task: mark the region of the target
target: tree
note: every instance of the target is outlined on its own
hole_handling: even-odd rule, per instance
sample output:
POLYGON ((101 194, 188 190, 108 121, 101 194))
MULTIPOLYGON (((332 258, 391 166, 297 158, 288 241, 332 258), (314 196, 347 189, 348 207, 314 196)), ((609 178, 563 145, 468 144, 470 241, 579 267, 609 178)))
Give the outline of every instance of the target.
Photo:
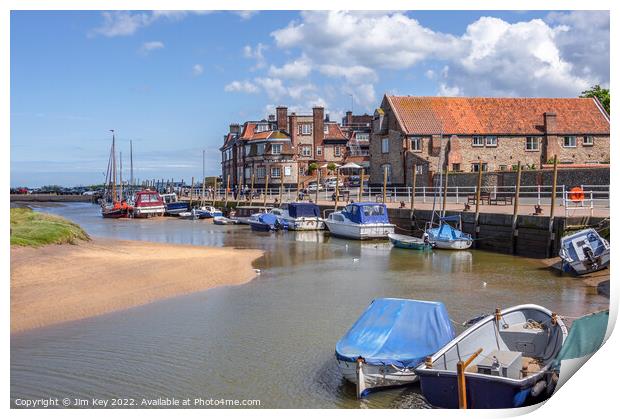
POLYGON ((329 164, 328 162, 327 169, 331 172, 333 172, 337 167, 335 163, 334 162, 330 162, 329 164))
POLYGON ((580 98, 591 98, 596 97, 601 103, 606 112, 610 115, 610 93, 609 89, 600 88, 602 87, 597 84, 589 89, 582 92, 580 98))
POLYGON ((313 162, 308 165, 308 171, 310 174, 314 173, 314 171, 318 169, 318 164, 313 162))

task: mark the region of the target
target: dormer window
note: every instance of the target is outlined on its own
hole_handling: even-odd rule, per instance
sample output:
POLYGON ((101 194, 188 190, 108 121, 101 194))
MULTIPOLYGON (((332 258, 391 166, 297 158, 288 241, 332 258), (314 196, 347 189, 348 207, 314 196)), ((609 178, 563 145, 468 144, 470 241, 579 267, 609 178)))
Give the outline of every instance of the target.
POLYGON ((269 131, 269 124, 265 123, 260 123, 262 124, 257 124, 256 129, 257 134, 259 132, 269 131))
POLYGON ((282 146, 281 144, 272 144, 271 149, 271 154, 273 155, 277 155, 281 154, 282 146))

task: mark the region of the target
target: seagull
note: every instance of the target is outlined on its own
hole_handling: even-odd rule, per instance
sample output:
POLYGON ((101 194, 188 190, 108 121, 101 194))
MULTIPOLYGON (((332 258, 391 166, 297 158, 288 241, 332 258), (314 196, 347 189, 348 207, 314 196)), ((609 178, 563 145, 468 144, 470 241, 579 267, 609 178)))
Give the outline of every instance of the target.
POLYGON ((359 258, 353 258, 353 261, 354 263, 359 261, 359 258))
POLYGON ((259 269, 254 269, 256 274, 259 275, 261 274, 261 270, 259 269))
POLYGON ((487 284, 488 283, 483 281, 482 285, 484 289, 485 287, 486 289, 487 284))

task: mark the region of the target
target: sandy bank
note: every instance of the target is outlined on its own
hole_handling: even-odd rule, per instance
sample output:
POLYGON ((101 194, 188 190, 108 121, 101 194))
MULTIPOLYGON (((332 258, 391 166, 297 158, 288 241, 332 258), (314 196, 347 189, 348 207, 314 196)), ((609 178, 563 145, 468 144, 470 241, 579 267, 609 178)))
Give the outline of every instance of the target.
POLYGON ((20 331, 66 321, 75 320, 136 306, 162 299, 225 285, 234 285, 244 283, 252 279, 256 274, 250 263, 262 255, 262 251, 166 244, 132 241, 96 240, 78 245, 51 245, 40 248, 11 247, 11 332, 20 331))
MULTIPOLYGON (((607 283, 607 291, 609 285, 608 285, 610 278, 610 269, 609 268, 587 274, 579 276, 574 276, 567 273, 562 274, 582 281, 586 285, 592 287, 601 288, 601 284, 607 283)), ((545 267, 559 273, 561 272, 561 266, 562 260, 558 257, 547 259, 542 259, 541 262, 545 267)), ((609 298, 608 290, 606 294, 609 298)))

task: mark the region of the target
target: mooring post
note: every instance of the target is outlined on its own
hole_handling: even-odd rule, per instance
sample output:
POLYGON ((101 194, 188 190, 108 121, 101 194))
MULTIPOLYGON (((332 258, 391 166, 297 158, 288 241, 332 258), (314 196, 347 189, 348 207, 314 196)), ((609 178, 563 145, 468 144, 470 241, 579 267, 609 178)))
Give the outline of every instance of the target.
POLYGON ((445 217, 446 207, 447 203, 448 185, 448 168, 446 165, 445 177, 445 181, 443 197, 442 212, 442 216, 445 217))
POLYGON ((555 204, 557 189, 557 155, 554 155, 553 160, 553 177, 552 182, 551 201, 549 219, 548 233, 547 244, 547 257, 551 257, 554 252, 550 247, 555 244, 553 236, 554 234, 553 230, 554 228, 554 218, 555 204))
POLYGON ((315 198, 315 202, 318 206, 319 199, 319 195, 320 177, 320 168, 317 168, 317 176, 315 198))
POLYGON ((192 208, 193 198, 194 182, 194 178, 193 176, 191 181, 190 198, 190 202, 189 207, 191 211, 192 208))
POLYGON ((265 181, 264 200, 263 205, 266 209, 267 201, 267 194, 268 188, 269 176, 266 170, 265 171, 265 181))
POLYGON ((417 171, 417 165, 415 164, 413 165, 412 174, 412 184, 411 201, 410 212, 411 210, 410 218, 413 219, 415 200, 416 183, 417 171))
POLYGON ((388 169, 386 165, 384 168, 383 186, 382 195, 382 201, 385 205, 386 201, 386 196, 387 178, 387 171, 388 169))
POLYGON ((228 203, 230 184, 230 175, 227 175, 227 180, 225 192, 225 208, 227 211, 228 207, 228 203))
POLYGON ((334 211, 337 211, 338 207, 339 191, 339 170, 337 167, 336 172, 336 179, 335 192, 334 196, 335 198, 334 211))
POLYGON ((478 168, 478 175, 476 191, 476 205, 475 209, 474 230, 474 235, 477 240, 479 233, 479 211, 480 201, 482 182, 482 163, 479 159, 478 168))
POLYGON ((214 177, 213 184, 213 206, 217 205, 216 204, 216 200, 217 182, 217 177, 214 177))
POLYGON ((365 171, 363 167, 361 170, 360 176, 360 180, 359 193, 358 201, 361 202, 363 197, 363 190, 365 171))
POLYGON ((207 177, 204 177, 202 183, 202 193, 201 202, 201 206, 204 206, 205 204, 205 199, 206 181, 207 177))
POLYGON ((253 199, 254 187, 254 174, 252 174, 251 177, 250 197, 249 202, 249 206, 252 206, 253 199))
POLYGON ((516 180, 514 202, 513 215, 512 219, 511 230, 511 253, 515 253, 516 248, 515 244, 516 238, 517 233, 518 235, 517 226, 518 215, 519 205, 519 199, 521 180, 521 173, 522 169, 521 165, 521 161, 518 161, 517 175, 516 180))
POLYGON ((280 207, 282 204, 283 195, 283 191, 284 185, 283 187, 284 179, 284 173, 281 169, 280 174, 280 184, 279 195, 279 199, 280 207))

